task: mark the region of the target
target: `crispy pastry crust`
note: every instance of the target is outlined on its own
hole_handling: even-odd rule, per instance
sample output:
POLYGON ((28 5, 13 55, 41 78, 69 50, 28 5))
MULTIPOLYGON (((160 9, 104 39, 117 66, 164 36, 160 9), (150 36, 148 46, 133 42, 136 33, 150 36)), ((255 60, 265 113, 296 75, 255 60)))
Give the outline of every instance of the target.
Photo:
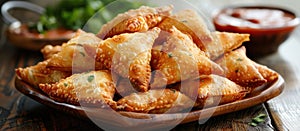
POLYGON ((264 79, 266 79, 268 83, 271 82, 272 82, 278 79, 279 75, 278 73, 271 69, 266 66, 259 64, 253 61, 253 62, 255 66, 258 70, 261 75, 262 75, 264 79))
POLYGON ((158 87, 162 86, 161 84, 165 83, 170 84, 174 83, 188 79, 198 77, 199 75, 210 74, 214 73, 217 74, 223 74, 223 71, 221 67, 212 61, 206 56, 204 52, 199 49, 188 36, 182 33, 174 27, 171 30, 172 34, 167 40, 167 41, 163 46, 161 52, 155 51, 151 54, 155 55, 152 58, 153 61, 151 66, 155 70, 157 70, 154 76, 153 80, 152 87, 158 87))
POLYGON ((196 45, 203 51, 204 51, 209 58, 214 60, 215 59, 220 56, 226 52, 231 51, 236 48, 240 46, 243 42, 248 41, 249 41, 249 34, 228 33, 226 32, 212 32, 212 34, 206 25, 205 22, 195 11, 189 10, 182 10, 172 16, 165 19, 157 26, 163 30, 168 31, 174 26, 179 30, 184 33, 190 36, 196 45))
POLYGON ((41 62, 36 65, 25 68, 20 68, 16 69, 17 77, 30 84, 40 89, 53 100, 59 102, 96 108, 111 108, 117 111, 123 111, 147 113, 174 113, 189 112, 192 108, 201 109, 208 107, 234 102, 244 98, 246 94, 252 91, 257 87, 269 82, 270 84, 278 79, 279 74, 265 66, 259 64, 251 60, 246 56, 244 47, 239 48, 244 42, 249 40, 249 34, 243 34, 223 32, 211 32, 202 18, 195 11, 189 10, 184 10, 180 11, 174 15, 170 17, 173 6, 167 6, 154 8, 142 6, 138 9, 129 11, 119 15, 103 26, 97 35, 78 30, 75 36, 61 46, 45 46, 41 51, 46 61, 41 62), (102 41, 100 38, 106 38, 102 41))
POLYGON ((210 43, 213 41, 209 30, 205 22, 195 11, 191 10, 182 10, 172 16, 165 19, 157 26, 163 30, 168 31, 173 28, 174 25, 178 30, 179 30, 184 33, 189 35, 192 39, 202 51, 206 51, 206 46, 205 48, 206 43, 210 43))
POLYGON ((78 30, 75 36, 66 43, 62 45, 61 50, 61 51, 49 58, 49 62, 47 66, 49 68, 63 71, 76 72, 82 72, 92 70, 100 70, 105 69, 102 63, 95 62, 95 61, 94 57, 90 57, 83 47, 86 45, 88 45, 94 48, 98 47, 97 46, 102 40, 97 37, 93 34, 84 32, 85 31, 78 30))
POLYGON ((153 45, 154 41, 158 36, 160 29, 158 28, 154 28, 146 32, 126 33, 119 35, 106 39, 103 43, 98 46, 96 53, 96 61, 104 64, 108 70, 110 69, 118 74, 123 77, 128 78, 136 89, 143 92, 148 90, 150 80, 151 72, 150 62, 151 58, 151 49, 153 45))
POLYGON ((198 92, 198 97, 197 102, 200 107, 206 106, 219 105, 239 100, 245 97, 246 95, 249 91, 224 77, 219 76, 215 75, 210 75, 208 76, 204 76, 200 77, 200 84, 198 92))
POLYGON ((51 45, 47 45, 41 49, 41 53, 43 54, 43 57, 45 60, 50 58, 55 54, 59 53, 61 51, 62 47, 61 45, 57 45, 55 46, 51 45))
POLYGON ((36 65, 24 68, 17 68, 15 71, 18 77, 29 84, 36 87, 41 83, 53 83, 57 82, 61 79, 65 78, 71 75, 71 73, 69 72, 65 72, 57 70, 50 69, 46 67, 48 63, 48 60, 44 61, 37 64, 36 65))
POLYGON ((100 30, 97 35, 99 37, 103 39, 110 38, 108 37, 113 37, 114 35, 118 35, 122 33, 128 33, 146 31, 152 28, 162 21, 165 17, 170 15, 173 8, 173 5, 168 5, 170 6, 166 6, 154 8, 145 6, 142 6, 138 9, 134 10, 130 10, 127 12, 120 14, 106 24, 102 26, 100 30))
POLYGON ((253 63, 246 55, 246 51, 245 47, 242 47, 240 48, 225 54, 223 57, 218 60, 217 61, 217 62, 224 70, 226 74, 226 77, 231 80, 244 87, 257 87, 267 82, 264 78, 259 72, 258 70, 253 63))
POLYGON ((119 111, 120 110, 130 111, 134 112, 153 113, 176 112, 192 107, 194 103, 191 99, 178 91, 171 89, 160 89, 158 90, 150 90, 146 92, 133 93, 121 99, 117 102, 119 111))
POLYGON ((65 79, 63 79, 58 82, 54 84, 40 84, 39 86, 42 91, 43 91, 53 99, 60 102, 64 102, 76 105, 105 107, 104 108, 109 106, 106 105, 108 105, 113 108, 115 108, 117 104, 113 101, 113 97, 115 92, 115 86, 112 80, 111 76, 110 71, 106 70, 100 70, 98 71, 92 71, 87 73, 75 74, 65 79))
POLYGON ((232 102, 244 98, 249 91, 245 88, 240 86, 235 83, 224 77, 212 74, 210 75, 203 75, 196 79, 187 81, 183 81, 183 83, 179 84, 178 84, 173 88, 179 89, 184 94, 193 98, 196 96, 196 102, 195 107, 200 108, 214 106, 232 102))

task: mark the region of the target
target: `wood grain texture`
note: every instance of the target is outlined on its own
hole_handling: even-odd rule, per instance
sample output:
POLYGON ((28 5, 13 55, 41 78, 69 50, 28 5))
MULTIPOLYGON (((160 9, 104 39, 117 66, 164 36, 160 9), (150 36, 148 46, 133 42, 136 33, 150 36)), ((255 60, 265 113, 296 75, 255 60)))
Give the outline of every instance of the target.
POLYGON ((220 116, 210 118, 209 120, 205 121, 197 121, 180 125, 178 125, 175 129, 179 131, 184 131, 188 129, 192 130, 193 131, 208 130, 212 131, 227 130, 233 130, 242 131, 246 130, 250 131, 254 130, 254 131, 258 130, 269 131, 275 130, 271 123, 271 118, 269 117, 266 118, 264 123, 258 125, 257 127, 249 126, 249 122, 251 122, 251 119, 258 115, 259 114, 263 113, 264 114, 268 114, 268 113, 264 105, 263 104, 261 105, 255 106, 247 109, 235 112, 220 116))
POLYGON ((291 131, 300 129, 300 106, 299 102, 300 96, 300 60, 299 62, 300 55, 299 51, 300 47, 299 40, 300 42, 299 32, 295 32, 295 34, 288 39, 279 49, 277 53, 263 58, 257 59, 258 62, 267 66, 273 69, 283 76, 286 82, 285 89, 281 95, 267 102, 267 106, 273 119, 277 129, 282 131, 283 130, 291 130, 291 131))

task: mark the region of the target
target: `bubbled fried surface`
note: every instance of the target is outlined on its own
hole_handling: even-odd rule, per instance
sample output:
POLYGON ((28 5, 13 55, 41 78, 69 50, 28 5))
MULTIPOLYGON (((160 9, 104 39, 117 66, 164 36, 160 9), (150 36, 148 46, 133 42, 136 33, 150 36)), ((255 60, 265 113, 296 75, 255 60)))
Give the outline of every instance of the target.
POLYGON ((250 35, 248 34, 244 34, 225 32, 221 32, 215 31, 217 32, 212 32, 213 42, 209 44, 206 45, 206 50, 207 54, 209 54, 210 59, 214 60, 221 56, 225 53, 230 52, 235 49, 236 49, 241 46, 242 46, 243 42, 249 41, 250 39, 250 35))
POLYGON ((71 75, 71 73, 57 70, 54 70, 46 67, 49 61, 47 60, 40 62, 35 65, 24 68, 17 68, 15 71, 18 77, 22 80, 35 87, 38 87, 39 84, 44 83, 53 83, 57 82, 61 79, 63 79, 71 75))
POLYGON ((200 17, 198 13, 192 10, 181 10, 175 14, 163 20, 158 26, 164 30, 168 31, 173 28, 174 25, 178 30, 179 30, 184 33, 187 34, 192 37, 192 39, 197 46, 203 51, 206 51, 206 44, 208 44, 212 42, 212 37, 208 28, 205 22, 202 17, 200 17))
POLYGON ((161 80, 166 80, 166 84, 171 84, 191 78, 194 78, 200 75, 216 73, 214 74, 223 74, 223 71, 221 67, 212 61, 206 56, 204 52, 199 49, 193 42, 192 39, 178 30, 174 26, 171 30, 171 34, 167 41, 163 46, 161 52, 156 51, 152 60, 158 62, 154 63, 153 68, 158 72, 154 75, 152 87, 157 87, 162 86, 161 80))
POLYGON ((45 60, 50 58, 55 54, 56 54, 61 51, 62 47, 61 45, 57 45, 55 46, 51 45, 47 45, 41 49, 41 53, 43 54, 43 57, 45 60))
POLYGON ((198 97, 197 101, 200 106, 207 106, 223 104, 228 103, 239 100, 245 97, 245 96, 248 92, 249 91, 245 88, 240 86, 235 83, 224 77, 219 76, 215 75, 211 75, 207 76, 204 76, 200 77, 200 84, 198 92, 198 97))
POLYGON ((241 47, 241 48, 235 50, 228 53, 224 54, 225 55, 216 62, 224 69, 226 77, 231 80, 242 86, 247 87, 257 87, 267 82, 264 78, 259 72, 258 70, 253 63, 246 55, 246 51, 245 47, 241 47))
POLYGON ((160 89, 158 90, 150 90, 146 92, 141 93, 133 93, 129 95, 124 97, 117 102, 119 111, 120 110, 148 113, 163 113, 167 111, 168 112, 178 112, 178 111, 186 109, 193 106, 194 102, 192 100, 180 92, 173 89, 160 89))
POLYGON ((39 85, 40 89, 48 95, 53 99, 60 102, 70 103, 70 104, 86 106, 107 107, 108 104, 111 108, 115 108, 115 102, 113 101, 113 97, 115 93, 115 86, 110 73, 108 70, 98 70, 100 71, 95 71, 87 72, 79 74, 73 74, 72 76, 65 78, 67 79, 62 79, 58 82, 53 84, 41 84, 39 85))
POLYGON ((145 6, 141 6, 140 8, 134 10, 130 10, 127 12, 118 15, 113 19, 101 27, 100 31, 98 32, 97 36, 103 39, 110 38, 108 37, 113 37, 114 35, 118 35, 124 33, 128 33, 146 31, 152 28, 163 20, 165 17, 170 15, 173 8, 173 7, 174 6, 170 5, 169 6, 165 6, 161 7, 153 8, 145 6))
POLYGON ((49 61, 47 65, 48 68, 51 68, 57 70, 73 72, 82 72, 92 70, 100 70, 105 69, 103 64, 95 61, 94 58, 87 54, 89 53, 85 51, 84 46, 84 45, 88 45, 94 48, 99 44, 102 40, 95 36, 95 34, 89 33, 79 30, 78 29, 75 36, 66 43, 64 43, 61 47, 61 51, 56 54, 52 55, 49 59, 49 61))
POLYGON ((160 29, 158 28, 154 28, 146 32, 126 33, 109 38, 105 40, 97 47, 96 60, 97 62, 104 63, 107 69, 110 69, 115 72, 119 75, 125 78, 129 78, 129 79, 135 88, 140 91, 147 91, 149 85, 151 73, 150 61, 151 59, 151 49, 153 45, 154 41, 158 36, 160 29))

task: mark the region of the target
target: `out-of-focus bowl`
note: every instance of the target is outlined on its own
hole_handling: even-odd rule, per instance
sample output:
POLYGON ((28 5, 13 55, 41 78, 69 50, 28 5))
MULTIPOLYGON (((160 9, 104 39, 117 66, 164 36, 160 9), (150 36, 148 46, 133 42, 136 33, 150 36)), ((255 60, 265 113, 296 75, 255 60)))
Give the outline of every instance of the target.
POLYGON ((299 19, 294 12, 283 8, 278 7, 264 6, 235 6, 233 7, 226 7, 220 10, 216 11, 213 17, 213 22, 215 26, 216 30, 221 31, 233 32, 238 33, 246 33, 250 34, 250 41, 243 44, 246 46, 247 52, 248 57, 260 57, 268 55, 276 52, 281 44, 288 38, 293 31, 300 23, 299 19))
POLYGON ((22 22, 15 18, 10 14, 9 10, 16 8, 26 9, 35 13, 41 14, 43 13, 45 9, 44 8, 29 2, 23 1, 9 1, 7 2, 6 2, 2 5, 1 10, 2 17, 5 22, 9 24, 8 28, 4 30, 6 30, 5 34, 9 42, 13 45, 17 47, 25 49, 30 50, 38 51, 46 45, 48 44, 55 45, 59 45, 67 41, 75 34, 75 30, 71 30, 63 29, 59 28, 47 31, 44 33, 40 33, 32 31, 29 29, 28 24, 22 22))
POLYGON ((12 23, 8 29, 6 29, 6 36, 9 42, 15 46, 20 48, 29 50, 38 51, 44 47, 46 45, 60 45, 65 42, 66 42, 74 36, 75 32, 76 31, 71 30, 61 29, 56 29, 50 30, 43 34, 35 32, 31 32, 28 28, 29 27, 25 24, 18 25, 15 27, 12 23))

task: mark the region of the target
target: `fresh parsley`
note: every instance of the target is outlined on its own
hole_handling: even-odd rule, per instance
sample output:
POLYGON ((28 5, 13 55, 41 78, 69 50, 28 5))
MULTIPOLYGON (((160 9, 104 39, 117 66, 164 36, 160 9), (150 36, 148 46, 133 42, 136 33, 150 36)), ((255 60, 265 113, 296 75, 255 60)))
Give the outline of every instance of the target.
POLYGON ((80 54, 84 57, 85 57, 85 53, 84 52, 80 52, 80 54))
POLYGON ((95 76, 94 75, 90 75, 91 76, 88 76, 87 80, 89 81, 87 82, 92 82, 93 81, 95 76))
POLYGON ((265 122, 265 120, 267 116, 266 114, 262 113, 256 116, 257 117, 252 118, 252 121, 248 124, 255 127, 260 123, 265 122))
POLYGON ((237 61, 243 61, 243 59, 242 58, 238 58, 237 61))
POLYGON ((171 58, 174 56, 170 53, 168 53, 168 57, 171 58))
POLYGON ((67 87, 69 85, 66 83, 64 83, 64 86, 67 87))

